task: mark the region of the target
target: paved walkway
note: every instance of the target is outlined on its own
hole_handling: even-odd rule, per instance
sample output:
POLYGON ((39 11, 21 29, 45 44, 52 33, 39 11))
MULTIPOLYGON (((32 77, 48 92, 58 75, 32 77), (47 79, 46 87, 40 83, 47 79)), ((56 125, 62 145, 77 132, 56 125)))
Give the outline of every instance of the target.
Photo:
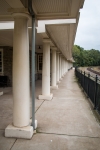
MULTIPOLYGON (((100 126, 92 112, 90 105, 86 97, 80 88, 74 75, 74 70, 72 70, 68 72, 59 85, 59 89, 58 90, 54 90, 50 91, 54 94, 54 97, 52 101, 38 100, 36 98, 36 119, 38 120, 38 124, 37 133, 33 135, 32 139, 31 140, 27 140, 11 138, 5 138, 4 135, 4 130, 7 125, 11 122, 12 122, 12 93, 11 88, 8 88, 4 89, 5 94, 4 95, 0 97, 0 150, 100 150, 100 126)), ((36 97, 41 91, 41 81, 37 81, 36 86, 36 97)))

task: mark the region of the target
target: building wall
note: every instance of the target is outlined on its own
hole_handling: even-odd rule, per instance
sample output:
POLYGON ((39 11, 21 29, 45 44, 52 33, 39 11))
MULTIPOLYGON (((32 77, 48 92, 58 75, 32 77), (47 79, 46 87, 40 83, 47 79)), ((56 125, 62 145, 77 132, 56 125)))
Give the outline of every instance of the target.
MULTIPOLYGON (((13 60, 13 48, 11 47, 5 46, 1 46, 0 48, 3 49, 3 71, 0 75, 3 76, 7 76, 8 78, 8 86, 12 86, 13 77, 12 74, 13 60)), ((38 54, 36 52, 35 57, 36 60, 35 65, 35 80, 38 80, 39 78, 39 74, 37 70, 38 61, 37 63, 38 60, 37 59, 38 54)), ((32 59, 31 61, 32 56, 32 53, 30 49, 29 53, 29 57, 30 69, 30 83, 31 85, 32 77, 31 79, 32 72, 31 63, 32 59)))
POLYGON ((8 78, 8 86, 12 86, 12 61, 13 55, 13 51, 12 47, 6 46, 2 46, 4 47, 0 47, 1 48, 3 49, 3 73, 1 75, 9 77, 8 78))

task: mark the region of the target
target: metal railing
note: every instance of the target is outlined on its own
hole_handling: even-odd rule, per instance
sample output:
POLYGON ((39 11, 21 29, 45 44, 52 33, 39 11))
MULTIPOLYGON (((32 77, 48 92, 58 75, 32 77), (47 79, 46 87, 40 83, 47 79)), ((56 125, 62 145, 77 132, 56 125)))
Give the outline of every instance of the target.
POLYGON ((77 68, 75 70, 75 74, 79 81, 79 82, 88 96, 92 102, 94 106, 94 110, 95 108, 99 113, 100 115, 100 78, 98 78, 97 74, 95 77, 90 74, 91 73, 86 73, 84 70, 84 72, 80 70, 77 68))

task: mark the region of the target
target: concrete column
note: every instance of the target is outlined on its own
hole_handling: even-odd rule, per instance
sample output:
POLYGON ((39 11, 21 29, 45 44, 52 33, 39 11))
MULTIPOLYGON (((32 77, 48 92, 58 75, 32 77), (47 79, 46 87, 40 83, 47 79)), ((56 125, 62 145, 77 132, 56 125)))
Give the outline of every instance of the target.
POLYGON ((65 75, 67 72, 67 67, 66 58, 65 61, 65 75))
POLYGON ((63 58, 61 54, 61 78, 63 78, 63 58))
POLYGON ((56 76, 56 82, 59 83, 59 52, 56 53, 57 58, 56 63, 57 61, 56 65, 57 63, 56 68, 56 73, 57 71, 56 76))
POLYGON ((66 72, 68 72, 68 61, 66 61, 66 72))
POLYGON ((65 67, 65 58, 64 61, 64 76, 66 74, 65 67))
POLYGON ((68 69, 70 69, 70 63, 68 61, 68 69))
POLYGON ((65 59, 63 59, 63 71, 64 69, 63 73, 65 76, 65 59))
POLYGON ((42 78, 42 95, 39 95, 38 99, 39 98, 40 99, 51 100, 53 96, 53 94, 50 94, 50 41, 51 43, 50 39, 43 39, 43 63, 42 78))
POLYGON ((65 61, 65 75, 67 71, 66 66, 66 58, 65 61))
POLYGON ((52 70, 51 83, 51 88, 54 89, 58 89, 58 85, 56 85, 56 54, 57 48, 55 47, 51 47, 52 53, 52 70))
POLYGON ((60 80, 60 53, 59 55, 59 82, 60 80))
POLYGON ((65 75, 67 71, 66 67, 67 69, 66 62, 66 58, 65 60, 65 64, 64 62, 65 66, 65 75))
POLYGON ((67 74, 67 60, 65 60, 65 71, 67 74))
POLYGON ((71 62, 71 66, 73 69, 73 62, 71 62))
POLYGON ((5 132, 5 136, 7 137, 11 137, 22 138, 31 139, 31 138, 33 134, 33 127, 29 125, 30 119, 30 97, 29 78, 29 46, 28 27, 28 15, 24 14, 15 13, 14 15, 13 13, 14 21, 14 30, 13 49, 13 124, 9 125, 6 129, 5 132))
POLYGON ((61 53, 59 56, 59 76, 61 80, 61 53))
POLYGON ((62 74, 62 79, 63 77, 63 56, 61 56, 61 67, 62 65, 61 69, 62 71, 61 70, 62 74))
POLYGON ((62 57, 63 69, 63 75, 62 75, 64 78, 64 57, 62 57))

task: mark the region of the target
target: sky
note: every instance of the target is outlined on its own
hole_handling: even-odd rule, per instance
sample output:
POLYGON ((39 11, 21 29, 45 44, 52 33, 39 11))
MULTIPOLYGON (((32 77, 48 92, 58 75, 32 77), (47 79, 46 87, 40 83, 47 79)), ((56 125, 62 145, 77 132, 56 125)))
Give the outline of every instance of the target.
POLYGON ((78 26, 75 40, 75 44, 80 46, 84 48, 86 50, 94 49, 99 50, 100 50, 100 0, 85 0, 84 6, 83 7, 80 11, 80 17, 78 26))

